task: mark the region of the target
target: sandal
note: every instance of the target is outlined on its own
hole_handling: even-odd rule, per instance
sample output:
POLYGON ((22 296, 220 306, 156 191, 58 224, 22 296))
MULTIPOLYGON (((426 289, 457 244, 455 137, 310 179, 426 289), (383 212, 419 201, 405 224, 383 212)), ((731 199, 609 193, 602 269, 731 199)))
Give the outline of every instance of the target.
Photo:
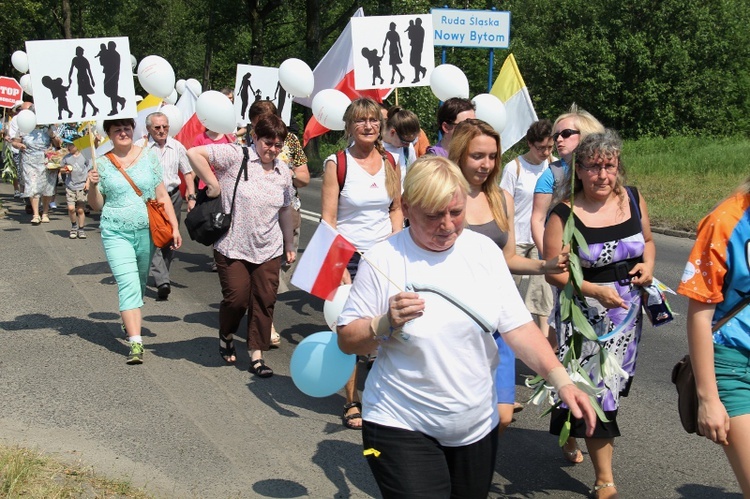
POLYGON ((229 339, 226 337, 220 334, 220 346, 219 350, 220 354, 224 361, 228 364, 233 364, 236 360, 236 352, 235 348, 233 344, 233 338, 229 339))
POLYGON ((579 464, 583 462, 584 458, 582 453, 580 449, 577 444, 573 450, 566 450, 565 446, 561 447, 562 452, 565 459, 569 462, 575 464, 579 464))
POLYGON ((270 367, 266 365, 263 358, 252 361, 249 367, 249 372, 254 374, 262 378, 267 378, 273 376, 273 371, 270 367))
POLYGON ((357 401, 345 404, 342 416, 342 423, 346 428, 354 430, 362 430, 361 424, 358 426, 352 424, 352 420, 362 419, 362 415, 361 413, 362 407, 361 402, 357 401), (356 408, 359 412, 346 415, 351 408, 356 408))
POLYGON ((616 485, 612 482, 608 482, 599 485, 595 485, 589 493, 589 497, 593 499, 597 499, 598 498, 598 494, 601 489, 609 488, 611 487, 616 489, 616 485))

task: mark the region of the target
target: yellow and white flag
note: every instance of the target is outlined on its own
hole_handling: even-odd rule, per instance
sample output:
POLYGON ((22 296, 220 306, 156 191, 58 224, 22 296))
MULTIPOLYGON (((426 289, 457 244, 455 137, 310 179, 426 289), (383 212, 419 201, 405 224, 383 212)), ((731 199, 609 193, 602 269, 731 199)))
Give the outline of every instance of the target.
POLYGON ((508 150, 520 140, 524 138, 530 125, 538 119, 525 83, 520 73, 513 54, 509 54, 502 66, 498 76, 490 92, 501 100, 505 104, 507 115, 507 124, 501 135, 502 145, 502 152, 508 150))

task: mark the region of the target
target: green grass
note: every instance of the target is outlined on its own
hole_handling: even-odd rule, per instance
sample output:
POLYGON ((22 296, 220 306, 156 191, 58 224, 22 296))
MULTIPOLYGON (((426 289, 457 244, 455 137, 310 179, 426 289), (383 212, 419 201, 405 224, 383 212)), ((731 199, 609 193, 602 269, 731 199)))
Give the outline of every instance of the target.
POLYGON ((148 499, 152 497, 133 487, 128 482, 105 479, 96 475, 90 470, 80 465, 68 465, 31 450, 15 447, 0 447, 0 498, 75 498, 84 497, 148 499))
POLYGON ((652 225, 682 230, 694 231, 699 221, 721 200, 734 190, 750 173, 750 141, 746 138, 725 138, 713 139, 701 138, 674 137, 666 139, 643 139, 626 142, 622 156, 626 167, 628 183, 639 188, 647 202, 652 225))

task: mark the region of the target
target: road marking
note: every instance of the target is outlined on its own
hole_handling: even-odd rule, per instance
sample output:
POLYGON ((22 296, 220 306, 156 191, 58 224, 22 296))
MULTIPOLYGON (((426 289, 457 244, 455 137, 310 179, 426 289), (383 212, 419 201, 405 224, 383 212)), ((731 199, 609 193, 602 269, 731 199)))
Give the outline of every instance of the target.
POLYGON ((302 209, 300 209, 301 218, 312 222, 320 222, 322 216, 318 213, 302 209))

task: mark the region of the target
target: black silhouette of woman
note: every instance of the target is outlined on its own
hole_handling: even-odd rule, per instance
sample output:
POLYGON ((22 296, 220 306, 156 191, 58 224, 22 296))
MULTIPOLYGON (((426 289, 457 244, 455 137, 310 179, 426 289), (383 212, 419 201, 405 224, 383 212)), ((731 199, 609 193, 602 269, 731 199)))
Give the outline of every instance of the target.
POLYGON ((388 43, 389 45, 388 53, 389 55, 389 63, 392 69, 392 75, 391 84, 394 83, 396 73, 398 73, 400 77, 400 82, 403 82, 404 78, 405 78, 398 67, 398 65, 402 63, 403 52, 400 41, 400 37, 396 30, 396 24, 391 21, 389 30, 386 34, 382 50, 384 52, 388 43))
POLYGON ((92 116, 95 116, 99 111, 89 96, 94 93, 94 88, 95 84, 89 62, 84 56, 84 49, 79 46, 76 49, 76 56, 72 59, 68 77, 70 87, 71 86, 73 70, 76 69, 77 73, 77 80, 78 94, 81 98, 82 102, 82 110, 81 117, 86 117, 86 105, 89 104, 92 109, 92 116))

